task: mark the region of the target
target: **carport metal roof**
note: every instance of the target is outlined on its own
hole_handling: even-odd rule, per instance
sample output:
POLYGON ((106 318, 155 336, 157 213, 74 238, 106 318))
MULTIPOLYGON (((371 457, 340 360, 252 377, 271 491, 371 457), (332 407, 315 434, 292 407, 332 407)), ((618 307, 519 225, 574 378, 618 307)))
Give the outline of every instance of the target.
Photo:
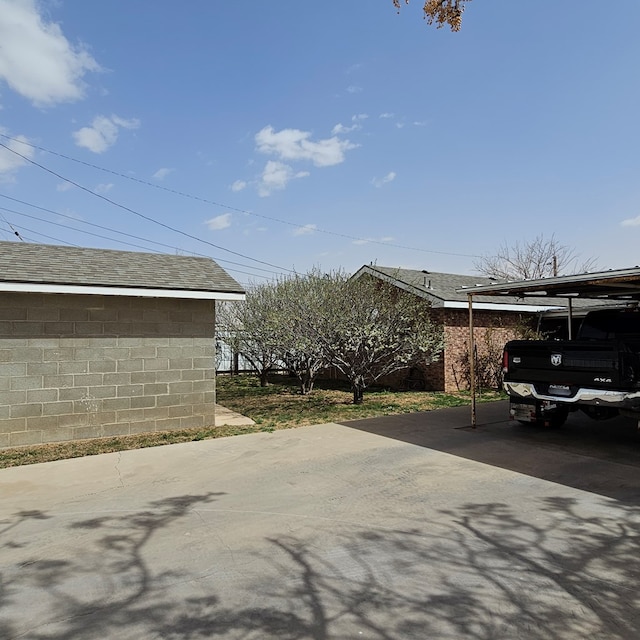
POLYGON ((479 295, 510 296, 525 297, 529 295, 575 298, 586 298, 607 301, 621 301, 640 300, 640 267, 624 269, 545 278, 534 280, 527 280, 499 283, 488 285, 481 285, 460 289, 457 293, 465 293, 469 296, 479 295))
MULTIPOLYGON (((524 298, 528 296, 550 296, 567 299, 568 321, 571 328, 572 300, 577 299, 599 300, 603 303, 614 303, 618 305, 640 301, 640 266, 626 269, 551 277, 533 280, 526 280, 483 285, 458 290, 459 293, 466 293, 468 297, 469 313, 469 353, 474 353, 475 349, 473 329, 473 299, 474 295, 493 296, 515 296, 524 298)), ((472 408, 472 427, 476 427, 475 362, 475 358, 470 358, 471 372, 472 408)))

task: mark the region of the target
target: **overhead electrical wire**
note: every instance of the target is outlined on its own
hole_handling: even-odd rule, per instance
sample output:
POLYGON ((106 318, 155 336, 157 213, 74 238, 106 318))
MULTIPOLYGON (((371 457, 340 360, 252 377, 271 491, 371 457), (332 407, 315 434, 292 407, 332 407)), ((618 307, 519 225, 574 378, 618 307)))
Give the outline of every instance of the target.
MULTIPOLYGON (((30 229, 21 225, 20 224, 20 229, 33 233, 37 235, 59 243, 75 247, 79 247, 79 245, 54 237, 43 234, 41 232, 30 229)), ((31 242, 38 243, 38 241, 21 233, 21 239, 25 239, 22 241, 27 241, 31 242)))
MULTIPOLYGON (((137 178, 78 159, 7 135, 0 132, 0 137, 26 145, 43 152, 131 181, 196 201, 222 208, 227 210, 252 216, 301 229, 307 228, 308 226, 234 207, 157 184, 137 178)), ((418 248, 384 241, 353 236, 316 227, 313 232, 320 233, 357 241, 420 252, 461 257, 482 258, 480 255, 451 252, 418 248)), ((0 142, 0 146, 19 154, 0 142)), ((39 166, 34 162, 25 157, 29 161, 39 166)), ((40 167, 51 172, 56 174, 44 167, 40 167)), ((64 178, 60 178, 69 182, 74 183, 64 178)))
MULTIPOLYGON (((139 236, 101 225, 78 219, 72 216, 65 214, 0 193, 0 197, 5 198, 14 202, 37 209, 56 216, 66 218, 78 223, 107 231, 151 244, 196 256, 209 258, 210 256, 196 252, 190 251, 176 246, 147 239, 139 236)), ((117 242, 126 245, 147 250, 151 250, 146 247, 123 241, 116 238, 112 238, 48 220, 9 208, 0 207, 0 211, 4 211, 54 225, 70 229, 82 233, 117 242)), ((270 270, 225 259, 217 259, 217 261, 227 264, 235 265, 268 273, 277 276, 281 273, 270 270)), ((242 271, 238 269, 228 268, 231 270, 254 277, 269 278, 269 276, 242 271)))
POLYGON ((23 242, 24 242, 24 240, 21 236, 19 232, 9 223, 4 216, 4 215, 0 214, 0 216, 8 226, 13 234, 15 236, 23 242))
MULTIPOLYGON (((8 212, 35 220, 37 220, 45 223, 79 232, 88 235, 112 241, 128 246, 149 251, 148 247, 143 246, 95 233, 60 223, 58 223, 24 213, 0 207, 0 210, 8 212)), ((259 277, 269 279, 269 276, 265 276, 261 274, 256 274, 244 271, 231 267, 227 267, 228 272, 229 271, 240 273, 254 277, 259 277)), ((191 254, 203 257, 209 257, 202 254, 191 254)), ((80 246, 66 241, 65 244, 71 244, 74 246, 80 246)), ((5 221, 13 229, 10 223, 2 216, 5 221)), ((162 244, 151 241, 148 241, 154 244, 162 244)), ((43 234, 39 234, 45 237, 49 237, 43 234)), ((35 233, 41 233, 37 232, 27 229, 35 233)), ((21 224, 20 228, 24 228, 21 224)), ((168 247, 170 245, 162 245, 168 247)))
MULTIPOLYGON (((37 236, 42 237, 60 244, 64 244, 70 246, 79 247, 81 246, 62 239, 44 234, 39 231, 37 231, 20 226, 20 228, 35 234, 37 236)), ((21 238, 28 242, 38 243, 39 239, 21 234, 21 238)), ((248 288, 252 287, 256 283, 250 282, 246 282, 238 280, 238 281, 243 287, 248 288)), ((12 226, 4 219, 5 223, 8 227, 12 226)), ((254 277, 257 275, 249 273, 247 275, 254 277)), ((242 274, 246 272, 238 271, 242 274)), ((235 270, 229 269, 230 272, 235 270)), ((64 224, 59 226, 65 226, 64 224)), ((208 257, 207 255, 202 257, 208 257)))
POLYGON ((119 203, 76 182, 31 159, 0 142, 0 147, 20 157, 25 161, 78 188, 93 196, 103 200, 108 203, 141 218, 174 232, 215 248, 252 261, 272 267, 279 270, 295 274, 295 270, 280 266, 264 261, 260 260, 215 244, 162 222, 119 203))

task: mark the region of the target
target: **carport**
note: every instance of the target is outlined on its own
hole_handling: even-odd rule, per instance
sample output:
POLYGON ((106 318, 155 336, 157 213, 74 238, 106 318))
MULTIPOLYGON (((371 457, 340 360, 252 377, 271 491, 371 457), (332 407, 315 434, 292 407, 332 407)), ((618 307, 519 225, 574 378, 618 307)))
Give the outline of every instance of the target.
MULTIPOLYGON (((540 279, 506 282, 493 285, 478 285, 472 289, 466 288, 458 290, 459 293, 466 293, 468 297, 469 319, 469 354, 475 353, 473 310, 473 299, 474 295, 493 296, 513 296, 525 299, 529 296, 563 298, 567 299, 567 316, 569 339, 572 339, 573 299, 587 299, 599 301, 604 305, 632 305, 640 302, 640 267, 624 269, 544 278, 540 279)), ((476 389, 475 358, 470 357, 471 391, 471 427, 476 428, 476 389)))

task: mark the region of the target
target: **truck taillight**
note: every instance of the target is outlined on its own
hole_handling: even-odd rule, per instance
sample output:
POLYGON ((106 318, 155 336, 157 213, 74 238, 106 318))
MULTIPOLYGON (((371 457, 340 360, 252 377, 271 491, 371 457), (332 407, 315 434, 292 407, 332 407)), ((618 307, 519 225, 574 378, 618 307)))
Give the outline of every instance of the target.
POLYGON ((509 359, 508 355, 508 351, 506 349, 503 351, 502 366, 502 373, 504 374, 508 373, 508 363, 509 359))

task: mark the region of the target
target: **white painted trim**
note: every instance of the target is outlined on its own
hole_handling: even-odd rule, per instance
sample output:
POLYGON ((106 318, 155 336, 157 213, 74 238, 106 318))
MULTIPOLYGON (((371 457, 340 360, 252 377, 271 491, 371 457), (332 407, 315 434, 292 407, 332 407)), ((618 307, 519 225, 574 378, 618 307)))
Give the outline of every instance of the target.
POLYGON ((233 300, 245 300, 245 294, 208 291, 169 289, 155 289, 120 287, 96 286, 70 285, 31 283, 0 282, 0 292, 46 293, 65 294, 92 295, 135 297, 190 299, 233 300))
MULTIPOLYGON (((515 311, 528 312, 539 312, 555 310, 563 310, 565 307, 557 306, 546 306, 519 304, 482 303, 478 303, 473 301, 473 310, 515 311)), ((468 302, 452 301, 445 301, 443 305, 444 308, 463 309, 468 309, 468 302)))

